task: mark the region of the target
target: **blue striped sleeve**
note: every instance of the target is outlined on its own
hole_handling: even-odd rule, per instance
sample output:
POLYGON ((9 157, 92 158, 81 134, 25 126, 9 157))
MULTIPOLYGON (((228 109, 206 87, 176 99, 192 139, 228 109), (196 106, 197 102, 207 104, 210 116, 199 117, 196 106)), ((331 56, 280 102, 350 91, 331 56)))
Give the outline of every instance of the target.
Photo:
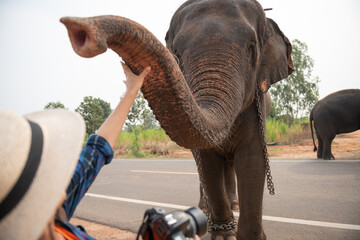
POLYGON ((67 214, 67 217, 69 220, 72 216, 77 206, 95 179, 100 170, 105 164, 109 164, 113 158, 113 151, 109 143, 102 137, 93 133, 88 139, 85 146, 82 151, 76 168, 66 192, 67 197, 63 205, 65 210, 67 214))

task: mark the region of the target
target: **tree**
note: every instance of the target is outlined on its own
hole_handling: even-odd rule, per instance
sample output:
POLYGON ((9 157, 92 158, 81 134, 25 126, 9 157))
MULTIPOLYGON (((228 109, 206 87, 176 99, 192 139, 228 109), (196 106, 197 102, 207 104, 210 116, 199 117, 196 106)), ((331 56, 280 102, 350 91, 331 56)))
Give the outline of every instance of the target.
POLYGON ((125 123, 126 131, 133 133, 132 140, 131 144, 129 146, 130 150, 135 157, 143 157, 144 153, 141 153, 140 148, 139 137, 142 131, 146 129, 154 128, 158 128, 159 124, 151 110, 148 106, 147 102, 141 92, 138 93, 131 107, 125 123))
POLYGON ((138 126, 140 126, 142 130, 154 128, 158 128, 159 124, 151 110, 148 106, 147 102, 141 92, 138 92, 138 93, 130 109, 127 119, 125 123, 126 131, 130 132, 138 126))
POLYGON ((148 108, 148 109, 145 110, 143 116, 143 128, 144 130, 149 129, 158 129, 160 126, 159 122, 156 120, 155 116, 152 112, 152 110, 148 108))
POLYGON ((104 115, 103 116, 104 121, 111 113, 112 111, 110 103, 107 102, 99 98, 95 98, 95 101, 98 101, 103 110, 104 115))
POLYGON ((110 112, 111 112, 110 104, 104 101, 99 98, 94 98, 91 96, 85 96, 83 102, 81 102, 79 107, 75 109, 75 111, 81 114, 85 121, 86 125, 86 133, 89 135, 95 132, 101 125, 105 120, 110 113, 107 113, 107 112, 110 108, 110 112))
POLYGON ((49 102, 49 103, 45 105, 44 109, 59 109, 57 108, 65 109, 64 103, 63 105, 60 101, 56 101, 58 102, 49 102))
POLYGON ((272 108, 270 113, 270 117, 281 118, 290 125, 294 122, 294 120, 308 115, 314 104, 318 101, 319 95, 319 90, 318 85, 320 81, 318 76, 312 77, 312 73, 314 62, 312 58, 307 54, 308 49, 307 44, 296 39, 292 43, 293 50, 292 53, 292 57, 295 70, 289 77, 273 85, 270 91, 272 98, 272 108))

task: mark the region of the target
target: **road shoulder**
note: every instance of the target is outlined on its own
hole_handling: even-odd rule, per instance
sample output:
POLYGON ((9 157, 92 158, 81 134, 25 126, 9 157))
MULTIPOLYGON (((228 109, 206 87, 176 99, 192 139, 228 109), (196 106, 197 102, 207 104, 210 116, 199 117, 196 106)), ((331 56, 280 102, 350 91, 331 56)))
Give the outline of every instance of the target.
POLYGON ((77 218, 72 218, 70 222, 75 226, 80 225, 84 227, 89 235, 97 239, 102 240, 132 240, 136 239, 136 234, 129 231, 123 230, 121 230, 117 228, 111 227, 104 225, 88 221, 77 218))

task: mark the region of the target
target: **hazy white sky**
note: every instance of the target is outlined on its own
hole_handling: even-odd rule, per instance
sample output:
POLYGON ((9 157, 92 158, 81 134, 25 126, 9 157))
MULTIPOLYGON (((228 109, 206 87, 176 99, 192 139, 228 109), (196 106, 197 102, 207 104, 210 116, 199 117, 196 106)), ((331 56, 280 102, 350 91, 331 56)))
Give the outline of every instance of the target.
MULTIPOLYGON (((42 109, 50 101, 61 101, 67 108, 74 110, 86 96, 98 97, 110 103, 113 109, 116 105, 125 88, 122 82, 124 78, 118 56, 111 51, 91 59, 80 58, 72 49, 65 27, 58 20, 64 16, 92 16, 109 14, 123 16, 136 21, 143 25, 156 35, 161 42, 165 43, 164 38, 172 16, 176 10, 185 0, 133 0, 129 1, 117 0, 0 0, 0 108, 11 110, 23 114, 42 109)), ((360 68, 360 1, 356 0, 333 1, 317 0, 261 0, 260 2, 264 8, 274 8, 266 15, 275 20, 285 34, 290 40, 298 39, 308 44, 309 54, 315 61, 313 75, 320 76, 320 94, 321 98, 337 90, 349 88, 360 88, 360 78, 358 72, 360 68)))

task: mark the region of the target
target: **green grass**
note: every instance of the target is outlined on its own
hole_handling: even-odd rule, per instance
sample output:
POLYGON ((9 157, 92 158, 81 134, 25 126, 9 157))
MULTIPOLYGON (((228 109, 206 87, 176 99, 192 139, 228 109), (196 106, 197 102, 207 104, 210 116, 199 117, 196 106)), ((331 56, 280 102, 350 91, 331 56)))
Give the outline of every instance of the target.
MULTIPOLYGON (((163 129, 148 129, 146 130, 140 131, 139 137, 139 141, 142 143, 151 142, 159 143, 160 142, 166 142, 170 140, 170 138, 168 137, 163 129)), ((117 143, 121 145, 125 145, 130 142, 134 136, 134 132, 128 132, 122 131, 117 141, 117 143)))
POLYGON ((132 132, 127 132, 123 131, 118 138, 117 143, 114 150, 116 155, 120 155, 131 158, 132 157, 155 157, 159 155, 165 155, 169 150, 173 150, 179 147, 168 137, 163 129, 149 129, 140 131, 138 137, 137 141, 133 139, 135 139, 135 134, 132 132), (134 152, 134 148, 137 143, 140 147, 140 153, 134 152))
POLYGON ((168 137, 163 129, 149 129, 141 132, 140 136, 140 140, 146 142, 148 141, 153 142, 166 142, 170 140, 170 138, 168 137))
POLYGON ((275 142, 283 138, 286 134, 288 130, 288 127, 286 123, 280 120, 277 120, 273 118, 274 119, 268 119, 266 122, 266 138, 267 142, 275 142))
MULTIPOLYGON (((116 157, 117 156, 132 158, 137 157, 148 157, 146 158, 156 157, 161 155, 165 155, 171 151, 174 151, 181 148, 167 136, 163 129, 150 129, 139 131, 138 139, 135 139, 135 134, 123 131, 118 138, 117 143, 114 149, 116 157), (140 150, 137 150, 137 146, 139 146, 140 150)), ((311 136, 309 132, 310 130, 308 125, 309 121, 306 119, 297 120, 293 125, 289 126, 284 121, 275 119, 267 119, 266 124, 266 142, 275 142, 279 144, 288 144, 295 143, 299 140, 311 136)))
POLYGON ((306 119, 299 119, 295 121, 295 123, 290 126, 288 125, 283 121, 272 118, 273 119, 267 119, 266 124, 266 138, 267 142, 276 142, 282 144, 288 144, 293 143, 302 138, 308 135, 308 130, 310 130, 308 124, 309 124, 309 120, 305 118, 306 119))

